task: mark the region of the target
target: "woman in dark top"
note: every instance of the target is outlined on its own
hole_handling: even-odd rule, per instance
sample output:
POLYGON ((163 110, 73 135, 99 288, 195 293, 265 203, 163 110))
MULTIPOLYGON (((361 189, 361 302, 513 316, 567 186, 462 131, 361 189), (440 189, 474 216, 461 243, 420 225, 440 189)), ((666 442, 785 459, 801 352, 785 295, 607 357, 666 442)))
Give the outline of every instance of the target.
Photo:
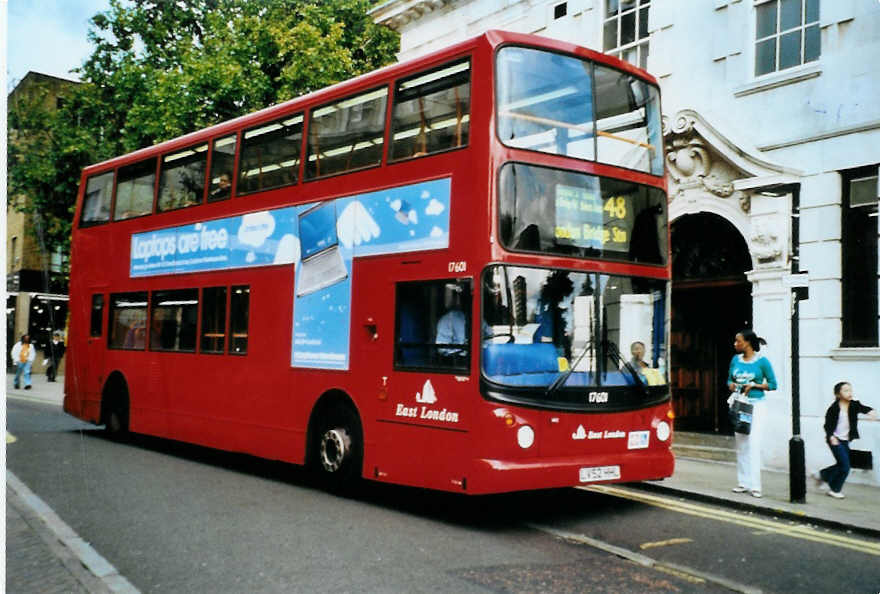
POLYGON ((853 398, 853 390, 850 382, 839 382, 834 386, 835 402, 831 404, 826 413, 824 426, 827 442, 837 463, 813 474, 813 477, 821 487, 826 482, 829 488, 828 495, 832 497, 842 499, 844 495, 841 490, 850 470, 849 441, 859 438, 858 427, 858 414, 865 413, 877 420, 877 411, 853 398))

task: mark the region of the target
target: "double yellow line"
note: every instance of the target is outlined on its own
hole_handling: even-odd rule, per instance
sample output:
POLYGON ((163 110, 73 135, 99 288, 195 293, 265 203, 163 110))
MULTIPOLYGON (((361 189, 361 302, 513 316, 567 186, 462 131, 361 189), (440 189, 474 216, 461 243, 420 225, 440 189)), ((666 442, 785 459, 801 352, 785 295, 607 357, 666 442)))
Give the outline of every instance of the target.
POLYGON ((580 487, 581 489, 633 500, 657 507, 694 516, 712 519, 738 525, 761 532, 767 532, 843 548, 880 557, 880 543, 876 543, 822 531, 803 525, 787 525, 775 520, 747 516, 724 510, 681 501, 676 501, 663 497, 612 486, 595 485, 588 487, 580 487))

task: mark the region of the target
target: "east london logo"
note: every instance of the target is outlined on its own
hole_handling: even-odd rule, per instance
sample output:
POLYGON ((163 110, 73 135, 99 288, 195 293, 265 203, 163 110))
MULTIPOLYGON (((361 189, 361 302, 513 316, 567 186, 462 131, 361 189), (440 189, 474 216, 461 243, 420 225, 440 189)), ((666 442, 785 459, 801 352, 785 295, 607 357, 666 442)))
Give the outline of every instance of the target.
POLYGON ((423 406, 408 407, 401 403, 397 404, 395 415, 399 417, 414 418, 444 422, 449 423, 459 423, 459 413, 449 411, 445 408, 440 409, 427 406, 436 403, 438 399, 431 381, 427 379, 421 391, 416 393, 416 402, 423 406))
POLYGON ((572 435, 572 440, 581 440, 588 439, 592 440, 597 439, 613 439, 626 437, 626 433, 623 431, 591 431, 587 432, 583 426, 584 425, 579 425, 576 431, 572 435))

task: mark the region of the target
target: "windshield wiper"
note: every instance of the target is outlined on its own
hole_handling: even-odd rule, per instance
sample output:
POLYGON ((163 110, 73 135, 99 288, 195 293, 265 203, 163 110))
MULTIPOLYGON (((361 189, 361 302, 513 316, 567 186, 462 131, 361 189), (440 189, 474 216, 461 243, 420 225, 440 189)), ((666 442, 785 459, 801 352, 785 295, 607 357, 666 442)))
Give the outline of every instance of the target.
POLYGON ((578 365, 588 351, 591 350, 593 344, 591 339, 585 343, 584 347, 572 365, 571 364, 567 370, 561 372, 548 387, 545 391, 545 398, 549 398, 565 383, 575 370, 578 365))

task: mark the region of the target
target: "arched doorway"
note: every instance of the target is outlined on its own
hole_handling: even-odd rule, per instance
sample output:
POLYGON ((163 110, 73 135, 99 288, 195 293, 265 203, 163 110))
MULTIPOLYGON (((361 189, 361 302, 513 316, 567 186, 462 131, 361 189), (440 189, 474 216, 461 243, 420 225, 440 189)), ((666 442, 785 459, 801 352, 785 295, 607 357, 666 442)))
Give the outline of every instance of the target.
POLYGON ((725 219, 715 214, 700 213, 681 217, 673 222, 671 234, 673 281, 671 307, 671 387, 677 427, 684 430, 729 433, 731 429, 727 416, 726 400, 729 394, 725 385, 729 363, 733 353, 733 337, 737 331, 751 326, 752 316, 751 287, 744 274, 752 268, 748 246, 739 231, 725 219))

